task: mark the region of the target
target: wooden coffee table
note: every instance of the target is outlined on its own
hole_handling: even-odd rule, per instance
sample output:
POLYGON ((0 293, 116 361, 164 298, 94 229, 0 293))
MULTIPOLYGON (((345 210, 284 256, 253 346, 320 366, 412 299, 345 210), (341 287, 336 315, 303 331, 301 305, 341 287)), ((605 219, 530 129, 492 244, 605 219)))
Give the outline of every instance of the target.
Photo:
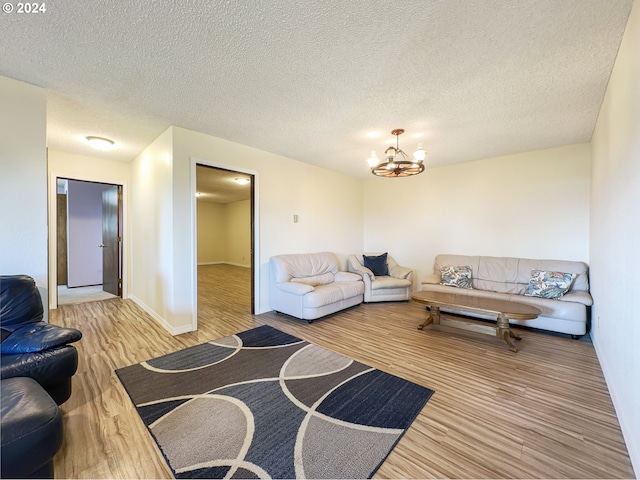
POLYGON ((480 333, 493 335, 505 341, 513 352, 518 352, 511 339, 522 340, 519 336, 510 329, 509 319, 528 320, 537 318, 541 313, 538 308, 528 305, 515 302, 485 298, 481 298, 454 293, 419 291, 411 294, 411 300, 430 306, 430 314, 423 324, 418 326, 419 331, 429 324, 449 326, 480 333), (478 321, 448 317, 441 318, 440 309, 448 307, 464 312, 495 316, 497 321, 496 326, 478 321))

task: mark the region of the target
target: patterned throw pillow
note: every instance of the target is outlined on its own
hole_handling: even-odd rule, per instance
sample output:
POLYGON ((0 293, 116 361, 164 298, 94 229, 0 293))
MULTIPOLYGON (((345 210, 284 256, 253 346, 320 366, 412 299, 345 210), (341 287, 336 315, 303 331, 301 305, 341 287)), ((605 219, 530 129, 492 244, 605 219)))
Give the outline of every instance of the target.
POLYGON ((569 289, 576 276, 574 273, 568 273, 548 271, 541 271, 533 269, 530 281, 524 295, 528 296, 552 299, 557 299, 563 296, 569 289))
POLYGON ((472 270, 471 266, 445 266, 440 268, 441 280, 441 285, 470 289, 472 288, 472 270))

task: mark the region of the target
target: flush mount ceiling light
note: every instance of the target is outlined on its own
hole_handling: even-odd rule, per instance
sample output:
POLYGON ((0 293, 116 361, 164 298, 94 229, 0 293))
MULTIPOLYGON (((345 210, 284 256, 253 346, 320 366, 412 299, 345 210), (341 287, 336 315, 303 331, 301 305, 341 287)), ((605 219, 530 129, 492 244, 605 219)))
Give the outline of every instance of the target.
POLYGON ((396 147, 391 146, 386 149, 385 154, 385 160, 381 161, 377 156, 375 151, 373 151, 368 161, 372 173, 377 176, 386 177, 403 177, 416 175, 424 171, 424 166, 423 162, 427 152, 423 147, 421 143, 418 144, 418 148, 413 154, 412 159, 403 151, 399 147, 399 136, 405 131, 402 129, 395 129, 390 133, 396 137, 396 147))
POLYGON ((240 185, 246 185, 250 183, 250 180, 246 178, 235 178, 234 181, 240 185))
POLYGON ((94 148, 98 150, 104 151, 109 150, 113 148, 115 144, 115 142, 109 139, 101 137, 95 136, 86 136, 86 141, 94 148))

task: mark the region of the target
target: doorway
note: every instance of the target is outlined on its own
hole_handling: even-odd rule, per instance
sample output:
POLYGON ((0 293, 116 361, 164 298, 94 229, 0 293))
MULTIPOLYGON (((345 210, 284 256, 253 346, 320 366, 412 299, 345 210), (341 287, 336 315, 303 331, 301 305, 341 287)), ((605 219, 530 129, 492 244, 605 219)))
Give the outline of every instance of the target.
POLYGON ((122 296, 122 189, 121 185, 62 178, 58 177, 56 181, 56 236, 57 304, 61 305, 103 300, 122 296))
POLYGON ((196 163, 195 168, 196 222, 195 221, 197 288, 197 300, 198 328, 200 328, 200 319, 229 315, 252 315, 255 311, 255 255, 255 180, 254 175, 218 167, 196 163))

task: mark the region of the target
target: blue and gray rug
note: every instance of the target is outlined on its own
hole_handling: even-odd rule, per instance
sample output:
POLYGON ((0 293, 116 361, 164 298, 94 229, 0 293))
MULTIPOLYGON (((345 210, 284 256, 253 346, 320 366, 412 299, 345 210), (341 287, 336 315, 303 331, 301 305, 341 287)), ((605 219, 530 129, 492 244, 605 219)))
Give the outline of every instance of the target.
POLYGON ((117 374, 136 407, 139 414, 158 444, 176 478, 370 478, 383 462, 434 392, 429 389, 362 364, 267 326, 266 325, 117 370, 117 374))

